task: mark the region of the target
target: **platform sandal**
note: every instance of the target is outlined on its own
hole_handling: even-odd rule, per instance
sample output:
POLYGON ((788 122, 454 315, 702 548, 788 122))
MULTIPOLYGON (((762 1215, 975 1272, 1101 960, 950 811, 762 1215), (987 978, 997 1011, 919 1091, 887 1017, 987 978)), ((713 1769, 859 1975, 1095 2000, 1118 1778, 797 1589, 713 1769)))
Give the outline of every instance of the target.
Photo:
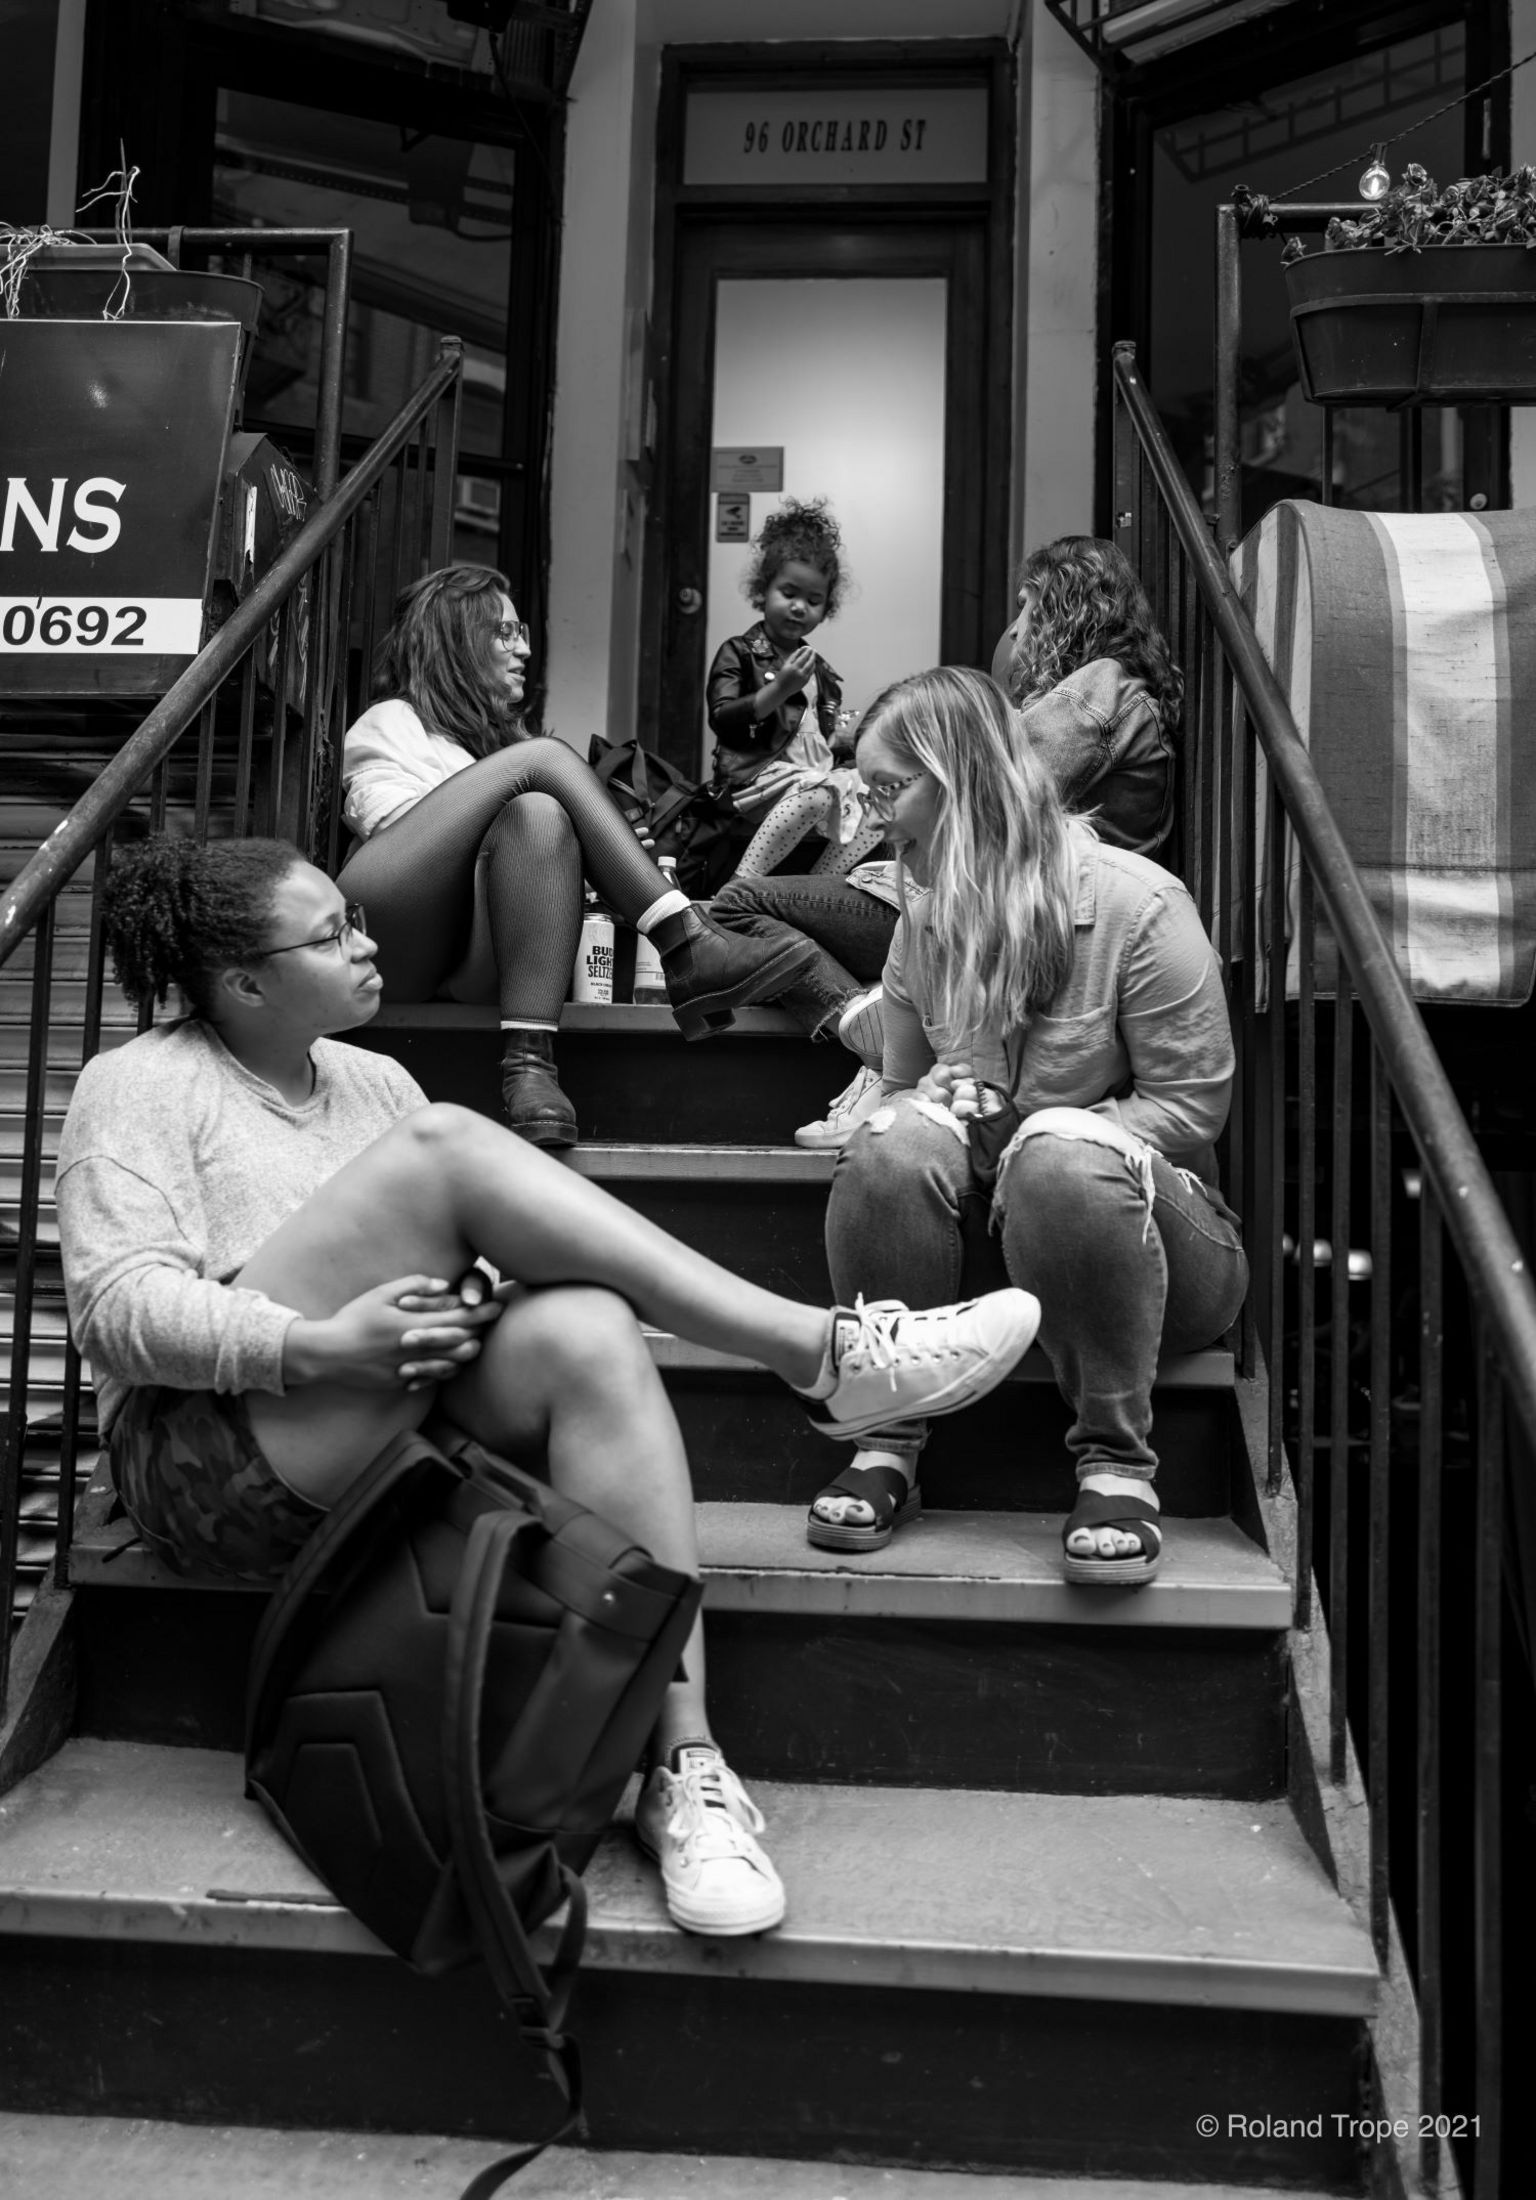
POLYGON ((847 1467, 818 1493, 807 1516, 806 1534, 809 1545, 830 1551, 874 1551, 886 1546, 897 1528, 921 1516, 921 1493, 915 1481, 909 1485, 899 1469, 881 1465, 865 1468, 847 1467), (863 1500, 876 1515, 872 1523, 834 1523, 820 1519, 815 1512, 815 1504, 827 1496, 842 1496, 863 1500))
POLYGON ((1114 1587, 1140 1587, 1151 1581, 1158 1571, 1162 1556, 1162 1531, 1157 1507, 1126 1493, 1108 1493, 1080 1487, 1074 1508, 1064 1521, 1062 1533, 1064 1575, 1070 1583, 1114 1587), (1078 1556, 1067 1548, 1069 1536, 1080 1530, 1097 1530, 1105 1527, 1140 1536, 1142 1555, 1111 1558, 1078 1556))

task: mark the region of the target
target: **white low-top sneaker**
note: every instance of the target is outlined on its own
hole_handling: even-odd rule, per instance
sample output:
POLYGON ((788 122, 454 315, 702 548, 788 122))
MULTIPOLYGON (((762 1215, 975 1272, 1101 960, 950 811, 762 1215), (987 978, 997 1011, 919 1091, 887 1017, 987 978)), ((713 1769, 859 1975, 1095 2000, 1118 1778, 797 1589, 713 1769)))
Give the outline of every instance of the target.
POLYGON ((836 1150, 846 1143, 856 1128, 878 1109, 883 1097, 883 1081, 879 1071, 867 1066, 861 1068, 849 1085, 830 1103, 826 1118, 802 1126, 793 1133, 796 1145, 813 1150, 836 1150))
POLYGON ((780 1924, 785 1912, 785 1892, 778 1874, 755 1837, 764 1829, 764 1818, 718 1750, 710 1746, 686 1744, 673 1751, 671 1765, 657 1765, 643 1786, 636 1808, 635 1830, 640 1846, 660 1867, 668 1910, 675 1923, 691 1931, 720 1936, 758 1933, 780 1924))
POLYGON ((831 1387, 817 1399, 803 1392, 814 1425, 823 1433, 840 1437, 858 1436, 909 1418, 947 1414, 985 1396, 1013 1367, 1035 1339, 1042 1313, 1035 1295, 1012 1286, 957 1305, 913 1311, 898 1299, 866 1303, 860 1295, 853 1308, 834 1308, 830 1352, 831 1387))

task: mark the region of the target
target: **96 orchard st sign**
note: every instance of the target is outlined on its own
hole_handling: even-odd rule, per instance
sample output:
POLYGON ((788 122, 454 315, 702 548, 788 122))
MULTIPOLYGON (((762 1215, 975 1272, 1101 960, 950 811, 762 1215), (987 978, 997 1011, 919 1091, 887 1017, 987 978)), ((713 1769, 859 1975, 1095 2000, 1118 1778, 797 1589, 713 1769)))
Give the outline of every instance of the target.
POLYGON ((683 180, 685 187, 982 184, 988 175, 988 92, 983 85, 920 88, 736 90, 696 89, 688 97, 683 180))
POLYGON ((223 460, 233 411, 240 330, 234 322, 0 320, 0 694, 58 697, 162 693, 199 650, 223 460))

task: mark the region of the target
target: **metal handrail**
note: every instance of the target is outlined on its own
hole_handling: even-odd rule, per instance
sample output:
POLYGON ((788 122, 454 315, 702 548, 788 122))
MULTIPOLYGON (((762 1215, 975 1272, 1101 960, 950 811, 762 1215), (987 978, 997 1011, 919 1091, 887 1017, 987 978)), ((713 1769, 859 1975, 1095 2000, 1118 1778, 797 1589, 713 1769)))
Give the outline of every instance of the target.
POLYGON ((1113 374, 1147 460, 1261 739, 1268 762, 1352 975, 1357 997, 1394 1078, 1399 1108, 1420 1150, 1472 1288, 1499 1344, 1503 1373, 1527 1440, 1536 1446, 1536 1287, 1446 1073, 1373 909, 1283 692, 1265 657, 1171 445, 1136 371, 1134 344, 1115 346, 1113 374))
MULTIPOLYGON (((270 725, 261 733, 264 830, 284 832, 323 865, 334 860, 340 728, 353 704, 354 664, 371 659, 377 591, 451 559, 462 345, 446 337, 435 366, 381 434, 82 795, 0 898, 0 969, 30 937, 35 940, 13 1287, 11 1365, 0 1426, 0 1708, 6 1705, 13 1589, 17 1578, 38 1253, 56 913, 58 895, 88 860, 110 850, 115 823, 146 788, 151 826, 163 823, 174 756, 188 757, 195 728, 194 832, 205 837, 210 823, 217 718, 223 700, 234 749, 233 830, 248 833, 256 768, 260 685, 270 697, 270 725), (387 543, 379 518, 393 484, 387 543)), ((55 1581, 65 1579, 73 1510, 82 1370, 78 1350, 66 1344, 57 1498, 45 1529, 55 1581)), ((102 873, 97 867, 80 1059, 93 1055, 101 1040, 102 873)))
MULTIPOLYGON (((1366 1910, 1388 2000, 1381 2033, 1406 2140, 1395 2176, 1416 2153, 1420 2190, 1450 2191, 1465 2168, 1480 2200, 1499 2195, 1504 2161, 1504 1823, 1521 1778, 1502 1741, 1508 1480, 1527 1474, 1536 1422, 1536 1293, 1518 1242, 1225 560, 1235 546, 1235 473, 1219 480, 1215 542, 1125 344, 1113 358, 1115 526, 1185 664, 1191 723, 1181 760, 1190 886, 1227 962, 1239 1045, 1228 1166, 1254 1242, 1242 1361, 1267 1416, 1264 1481, 1273 1500, 1292 1482, 1295 1512, 1276 1516, 1293 1542, 1296 1630, 1312 1629, 1315 1590, 1325 1599, 1328 1635, 1311 1660, 1318 1725, 1302 1705, 1302 1764, 1348 1800, 1337 1822, 1365 1827, 1342 1860, 1366 1910), (1455 1463, 1475 1469, 1459 1493, 1466 1535, 1448 1539, 1455 1463), (1331 1044, 1332 1126, 1321 1136, 1322 1051, 1331 1044), (1326 1564, 1314 1582, 1314 1540, 1326 1520, 1326 1564), (1465 1298, 1446 1293, 1447 1253, 1454 1256, 1465 1298), (1414 1542, 1411 1583, 1399 1581, 1410 1525, 1414 1542), (1416 1230, 1393 1218, 1404 1200, 1417 1206, 1416 1230), (1369 1250, 1348 1251, 1368 1217, 1369 1250), (1398 1167, 1406 1143, 1418 1166, 1398 1167)), ((1219 351, 1218 402, 1235 357, 1227 329, 1219 351)), ((1230 434, 1217 455, 1236 462, 1230 434)))
POLYGON ((163 761, 288 596, 359 509, 387 468, 459 375, 462 351, 457 339, 445 339, 443 357, 325 504, 319 505, 269 570, 94 781, 18 875, 0 913, 0 967, 4 966, 42 913, 99 842, 152 770, 163 761))

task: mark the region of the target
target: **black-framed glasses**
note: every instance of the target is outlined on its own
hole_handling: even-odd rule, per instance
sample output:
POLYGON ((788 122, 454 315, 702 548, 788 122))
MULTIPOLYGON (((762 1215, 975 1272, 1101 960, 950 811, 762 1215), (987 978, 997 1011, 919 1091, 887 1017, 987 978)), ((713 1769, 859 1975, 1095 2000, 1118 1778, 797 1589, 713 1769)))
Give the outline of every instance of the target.
POLYGON ((322 935, 261 952, 255 959, 267 959, 272 956, 305 948, 344 946, 353 935, 366 932, 366 914, 362 903, 350 902, 345 905, 341 923, 335 931, 322 935))
POLYGON ((530 641, 530 630, 526 622, 519 619, 498 621, 491 629, 495 639, 505 647, 527 647, 530 641))
POLYGON ((868 806, 885 815, 892 814, 895 801, 901 792, 925 776, 924 772, 920 771, 905 777, 880 784, 867 784, 864 790, 864 800, 868 806))

